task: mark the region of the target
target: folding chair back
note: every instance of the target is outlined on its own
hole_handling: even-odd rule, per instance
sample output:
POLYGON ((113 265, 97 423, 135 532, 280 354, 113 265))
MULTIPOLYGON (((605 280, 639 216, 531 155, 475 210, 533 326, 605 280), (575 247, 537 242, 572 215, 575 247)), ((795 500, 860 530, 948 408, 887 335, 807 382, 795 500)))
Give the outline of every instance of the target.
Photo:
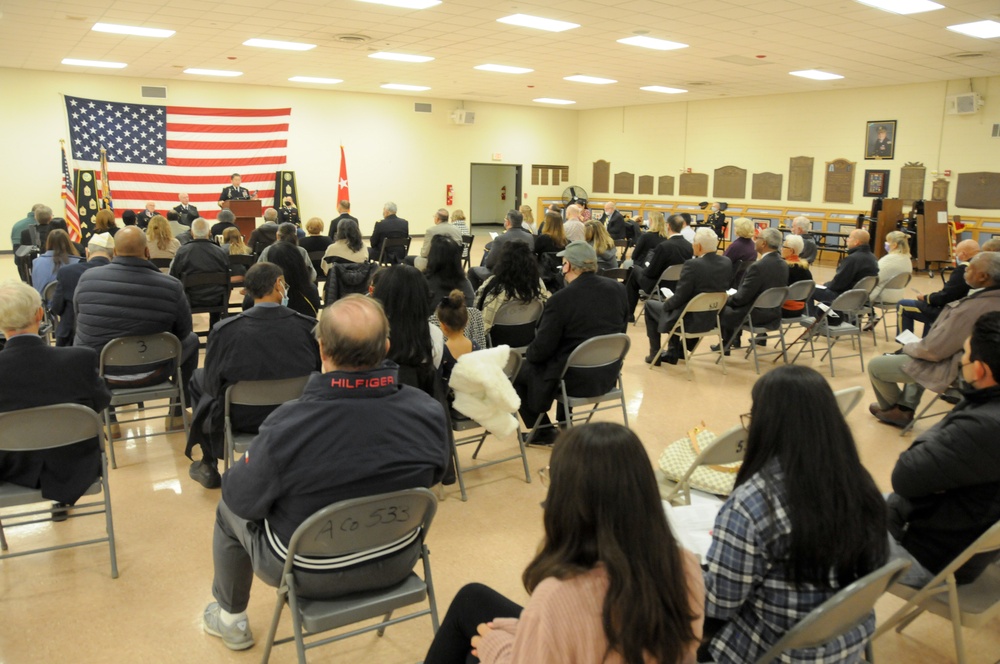
POLYGON ((704 466, 720 466, 742 462, 745 455, 747 432, 742 426, 738 425, 731 428, 718 437, 707 446, 703 448, 682 476, 668 492, 662 496, 664 500, 670 501, 679 495, 685 504, 690 504, 690 484, 691 476, 700 468, 704 466))
POLYGON ((107 368, 119 366, 130 366, 160 364, 169 361, 179 361, 182 352, 181 343, 174 335, 164 332, 159 333, 118 338, 108 342, 102 350, 100 358, 100 374, 105 374, 107 368))
POLYGON ((516 300, 509 300, 499 307, 495 315, 493 324, 489 332, 489 342, 493 347, 505 344, 522 354, 534 338, 537 322, 541 316, 545 304, 539 300, 524 302, 516 300))
POLYGON ((638 320, 645 314, 645 303, 646 299, 651 299, 657 301, 663 301, 664 299, 660 290, 660 283, 665 282, 675 282, 679 280, 683 265, 684 264, 670 265, 664 270, 654 284, 652 292, 648 294, 648 297, 641 300, 643 306, 639 313, 635 317, 635 324, 638 324, 638 320))
POLYGON ((780 659, 781 654, 793 650, 819 647, 836 639, 866 620, 873 610, 876 602, 886 590, 910 565, 908 561, 895 559, 845 587, 813 610, 790 630, 762 656, 756 660, 756 664, 769 664, 780 659))
POLYGON ((657 283, 664 282, 662 281, 674 282, 679 281, 683 267, 683 264, 675 264, 677 265, 672 265, 666 268, 661 275, 657 283))
POLYGON ((235 265, 241 265, 248 269, 250 267, 256 262, 256 256, 253 254, 229 254, 229 263, 231 267, 235 265))
POLYGON ((226 388, 224 406, 224 420, 225 454, 224 467, 228 469, 235 454, 240 454, 246 451, 251 441, 255 438, 256 434, 234 432, 231 417, 231 409, 232 405, 247 406, 278 406, 301 397, 310 376, 305 376, 272 380, 240 381, 226 388))
POLYGON ((629 276, 629 271, 621 268, 614 268, 612 269, 606 269, 599 272, 600 276, 610 278, 622 282, 629 276))
POLYGON ((311 263, 313 266, 317 276, 317 283, 325 281, 327 276, 322 269, 322 264, 325 254, 325 250, 319 250, 307 252, 311 263))
POLYGON ((463 268, 467 270, 470 269, 471 261, 471 253, 475 238, 475 235, 462 235, 462 254, 463 268))
POLYGON ((865 306, 868 298, 868 291, 862 288, 856 288, 845 292, 840 295, 829 305, 831 309, 843 313, 852 323, 856 322, 857 317, 865 306))
POLYGON ((765 290, 758 296, 751 307, 751 309, 774 309, 779 307, 788 299, 788 287, 776 287, 765 290))
POLYGON ((799 301, 806 301, 812 296, 815 290, 816 282, 813 280, 802 280, 789 285, 786 300, 799 301))
POLYGON ((160 257, 158 258, 149 258, 150 262, 158 268, 162 272, 168 272, 173 259, 164 257, 160 257))
POLYGON ((860 386, 856 386, 833 392, 841 414, 845 417, 857 406, 864 394, 864 387, 860 386))
POLYGON ((630 243, 627 238, 623 238, 614 240, 615 247, 621 251, 619 258, 619 264, 626 259, 627 254, 630 243))
MULTIPOLYGON (((720 338, 719 360, 721 360, 724 374, 727 373, 722 347, 723 343, 721 327, 719 316, 728 298, 728 294, 724 292, 709 292, 699 294, 690 300, 675 323, 673 328, 666 333, 670 335, 676 335, 680 338, 685 360, 685 369, 688 380, 694 379, 689 360, 695 355, 689 352, 685 343, 688 338, 699 338, 715 334, 720 338), (704 313, 713 312, 715 316, 715 326, 708 330, 699 332, 691 332, 686 329, 685 318, 690 314, 704 313)), ((662 343, 660 349, 653 357, 659 356, 663 349, 662 343)), ((655 365, 651 364, 650 369, 655 365)))
POLYGON ((50 344, 54 343, 56 327, 59 321, 59 317, 50 310, 50 304, 53 298, 59 282, 54 280, 44 286, 41 296, 43 305, 44 317, 38 333, 50 344))
MULTIPOLYGON (((879 294, 881 296, 886 290, 900 290, 906 288, 909 284, 912 278, 912 273, 899 273, 887 281, 882 287, 879 294)), ((879 305, 883 304, 880 296, 873 301, 873 304, 879 305)), ((895 308, 895 302, 890 305, 895 308)))
POLYGON ((580 344, 570 355, 560 377, 560 393, 565 412, 567 426, 574 426, 572 408, 585 405, 594 405, 586 415, 586 422, 599 410, 621 408, 625 425, 628 421, 621 376, 621 368, 630 347, 630 340, 627 334, 619 333, 594 337, 580 344), (616 405, 600 406, 602 402, 619 401, 616 405))
POLYGON ((852 290, 860 289, 865 291, 868 296, 878 284, 878 276, 876 275, 860 278, 853 287, 852 290))
POLYGON ((756 325, 753 321, 753 312, 759 310, 776 310, 788 299, 788 287, 774 287, 766 290, 759 294, 732 337, 725 343, 728 350, 744 330, 750 331, 751 337, 750 344, 745 353, 745 359, 753 354, 755 371, 759 374, 759 358, 772 355, 780 355, 785 363, 788 364, 787 353, 782 326, 782 320, 779 313, 777 318, 768 324, 756 325), (763 339, 766 345, 766 339, 777 338, 779 343, 775 350, 769 351, 758 350, 757 339, 763 339), (770 331, 775 332, 773 336, 767 333, 770 331))
POLYGON ((402 262, 403 258, 408 254, 412 238, 408 237, 384 238, 378 260, 379 265, 386 266, 402 262))

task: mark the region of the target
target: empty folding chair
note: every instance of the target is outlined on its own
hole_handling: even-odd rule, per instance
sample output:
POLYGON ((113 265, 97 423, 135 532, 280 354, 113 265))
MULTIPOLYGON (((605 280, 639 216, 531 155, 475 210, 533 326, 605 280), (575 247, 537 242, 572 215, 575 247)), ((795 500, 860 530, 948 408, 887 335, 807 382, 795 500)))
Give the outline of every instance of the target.
POLYGON ((888 290, 892 291, 904 289, 908 286, 912 278, 912 273, 901 273, 890 279, 871 300, 872 316, 878 316, 878 319, 873 326, 873 336, 878 323, 881 322, 884 330, 885 340, 889 342, 887 316, 890 311, 897 312, 896 331, 898 335, 899 328, 898 309, 897 303, 887 303, 882 300, 882 293, 888 290), (879 311, 882 315, 877 315, 879 311))
MULTIPOLYGON (((662 499, 675 504, 690 505, 691 477, 701 468, 705 466, 725 466, 742 462, 744 458, 747 438, 747 431, 741 424, 731 428, 702 449, 681 478, 671 488, 661 495, 662 499)), ((732 470, 734 479, 738 468, 732 470)))

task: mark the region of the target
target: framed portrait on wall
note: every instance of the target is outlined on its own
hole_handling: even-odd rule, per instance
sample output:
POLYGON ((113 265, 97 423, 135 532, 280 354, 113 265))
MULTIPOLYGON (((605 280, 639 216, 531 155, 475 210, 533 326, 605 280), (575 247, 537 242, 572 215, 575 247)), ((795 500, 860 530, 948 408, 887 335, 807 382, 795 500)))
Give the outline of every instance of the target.
POLYGON ((896 133, 897 121, 867 121, 865 159, 894 159, 894 153, 896 141, 896 133))
POLYGON ((887 197, 890 170, 866 170, 864 180, 864 196, 869 197, 887 197))

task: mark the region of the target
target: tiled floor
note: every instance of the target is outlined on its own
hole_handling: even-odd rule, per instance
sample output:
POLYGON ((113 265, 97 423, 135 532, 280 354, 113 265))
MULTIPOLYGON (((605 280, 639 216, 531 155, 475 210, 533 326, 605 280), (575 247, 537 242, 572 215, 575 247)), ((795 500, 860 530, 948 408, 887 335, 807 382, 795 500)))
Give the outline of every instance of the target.
MULTIPOLYGON (((128 438, 116 445, 119 467, 110 474, 121 577, 111 580, 106 547, 92 546, 0 562, 0 664, 55 662, 251 662, 260 658, 261 644, 243 653, 228 652, 218 639, 203 634, 200 624, 202 609, 211 599, 211 536, 218 491, 208 491, 188 478, 181 434, 146 440, 142 430, 121 422, 128 438)), ((440 506, 428 539, 441 614, 461 585, 471 581, 486 582, 519 601, 527 599, 519 575, 540 541, 543 489, 537 479, 526 485, 519 462, 510 462, 468 475, 469 502, 462 503, 454 486, 440 506)), ((634 345, 623 372, 630 422, 655 460, 664 447, 701 421, 717 431, 734 425, 750 405, 749 391, 756 377, 751 364, 733 355, 727 376, 709 360, 695 360, 693 382, 685 380, 683 366, 648 369, 642 360, 646 344, 642 323, 628 329, 634 345)), ((369 664, 411 663, 421 660, 432 635, 428 618, 390 627, 381 639, 370 633, 315 651, 309 661, 369 664)), ((856 359, 838 361, 834 389, 863 384, 867 396, 849 418, 865 463, 883 490, 888 490, 892 465, 911 440, 872 419, 865 406, 872 398, 870 386, 856 359)), ((901 635, 890 633, 875 642, 878 661, 896 664, 935 664, 955 661, 950 625, 943 618, 920 617, 901 635)), ((11 550, 101 530, 101 523, 94 518, 8 530, 11 550)), ((1000 618, 977 631, 965 631, 970 663, 992 664, 1000 658, 1000 618)), ((257 583, 249 609, 251 624, 259 642, 265 635, 275 597, 273 589, 257 583)), ((529 449, 532 473, 547 463, 548 451, 529 449)), ((294 662, 294 647, 286 644, 271 655, 274 662, 294 662)), ((925 292, 939 286, 941 280, 920 275, 912 285, 925 292)), ((879 616, 885 617, 902 603, 889 596, 878 603, 879 616)), ((0 257, 0 278, 14 277, 11 257, 0 257)), ((483 454, 506 451, 511 445, 490 438, 483 454)), ((865 343, 867 356, 896 348, 883 341, 873 350, 870 336, 865 343)), ((829 376, 829 368, 805 355, 799 360, 829 376)), ((827 278, 833 267, 815 269, 817 279, 827 278)))

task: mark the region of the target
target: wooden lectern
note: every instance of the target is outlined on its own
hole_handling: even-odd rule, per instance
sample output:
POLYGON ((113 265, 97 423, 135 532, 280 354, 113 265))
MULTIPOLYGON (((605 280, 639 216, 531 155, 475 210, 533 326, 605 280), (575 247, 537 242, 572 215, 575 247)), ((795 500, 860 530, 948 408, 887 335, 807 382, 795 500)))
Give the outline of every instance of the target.
POLYGON ((882 208, 878 213, 874 231, 871 235, 872 248, 876 258, 880 258, 886 254, 884 246, 887 234, 897 229, 899 223, 903 218, 902 210, 903 202, 898 199, 885 199, 882 203, 882 208))
POLYGON ((256 227, 256 219, 262 215, 262 208, 260 200, 233 200, 223 202, 223 208, 229 209, 236 216, 235 223, 244 237, 248 239, 256 227))
POLYGON ((924 213, 916 215, 917 229, 917 270, 931 269, 931 263, 950 263, 953 259, 951 238, 947 221, 947 203, 943 201, 924 201, 924 213))

